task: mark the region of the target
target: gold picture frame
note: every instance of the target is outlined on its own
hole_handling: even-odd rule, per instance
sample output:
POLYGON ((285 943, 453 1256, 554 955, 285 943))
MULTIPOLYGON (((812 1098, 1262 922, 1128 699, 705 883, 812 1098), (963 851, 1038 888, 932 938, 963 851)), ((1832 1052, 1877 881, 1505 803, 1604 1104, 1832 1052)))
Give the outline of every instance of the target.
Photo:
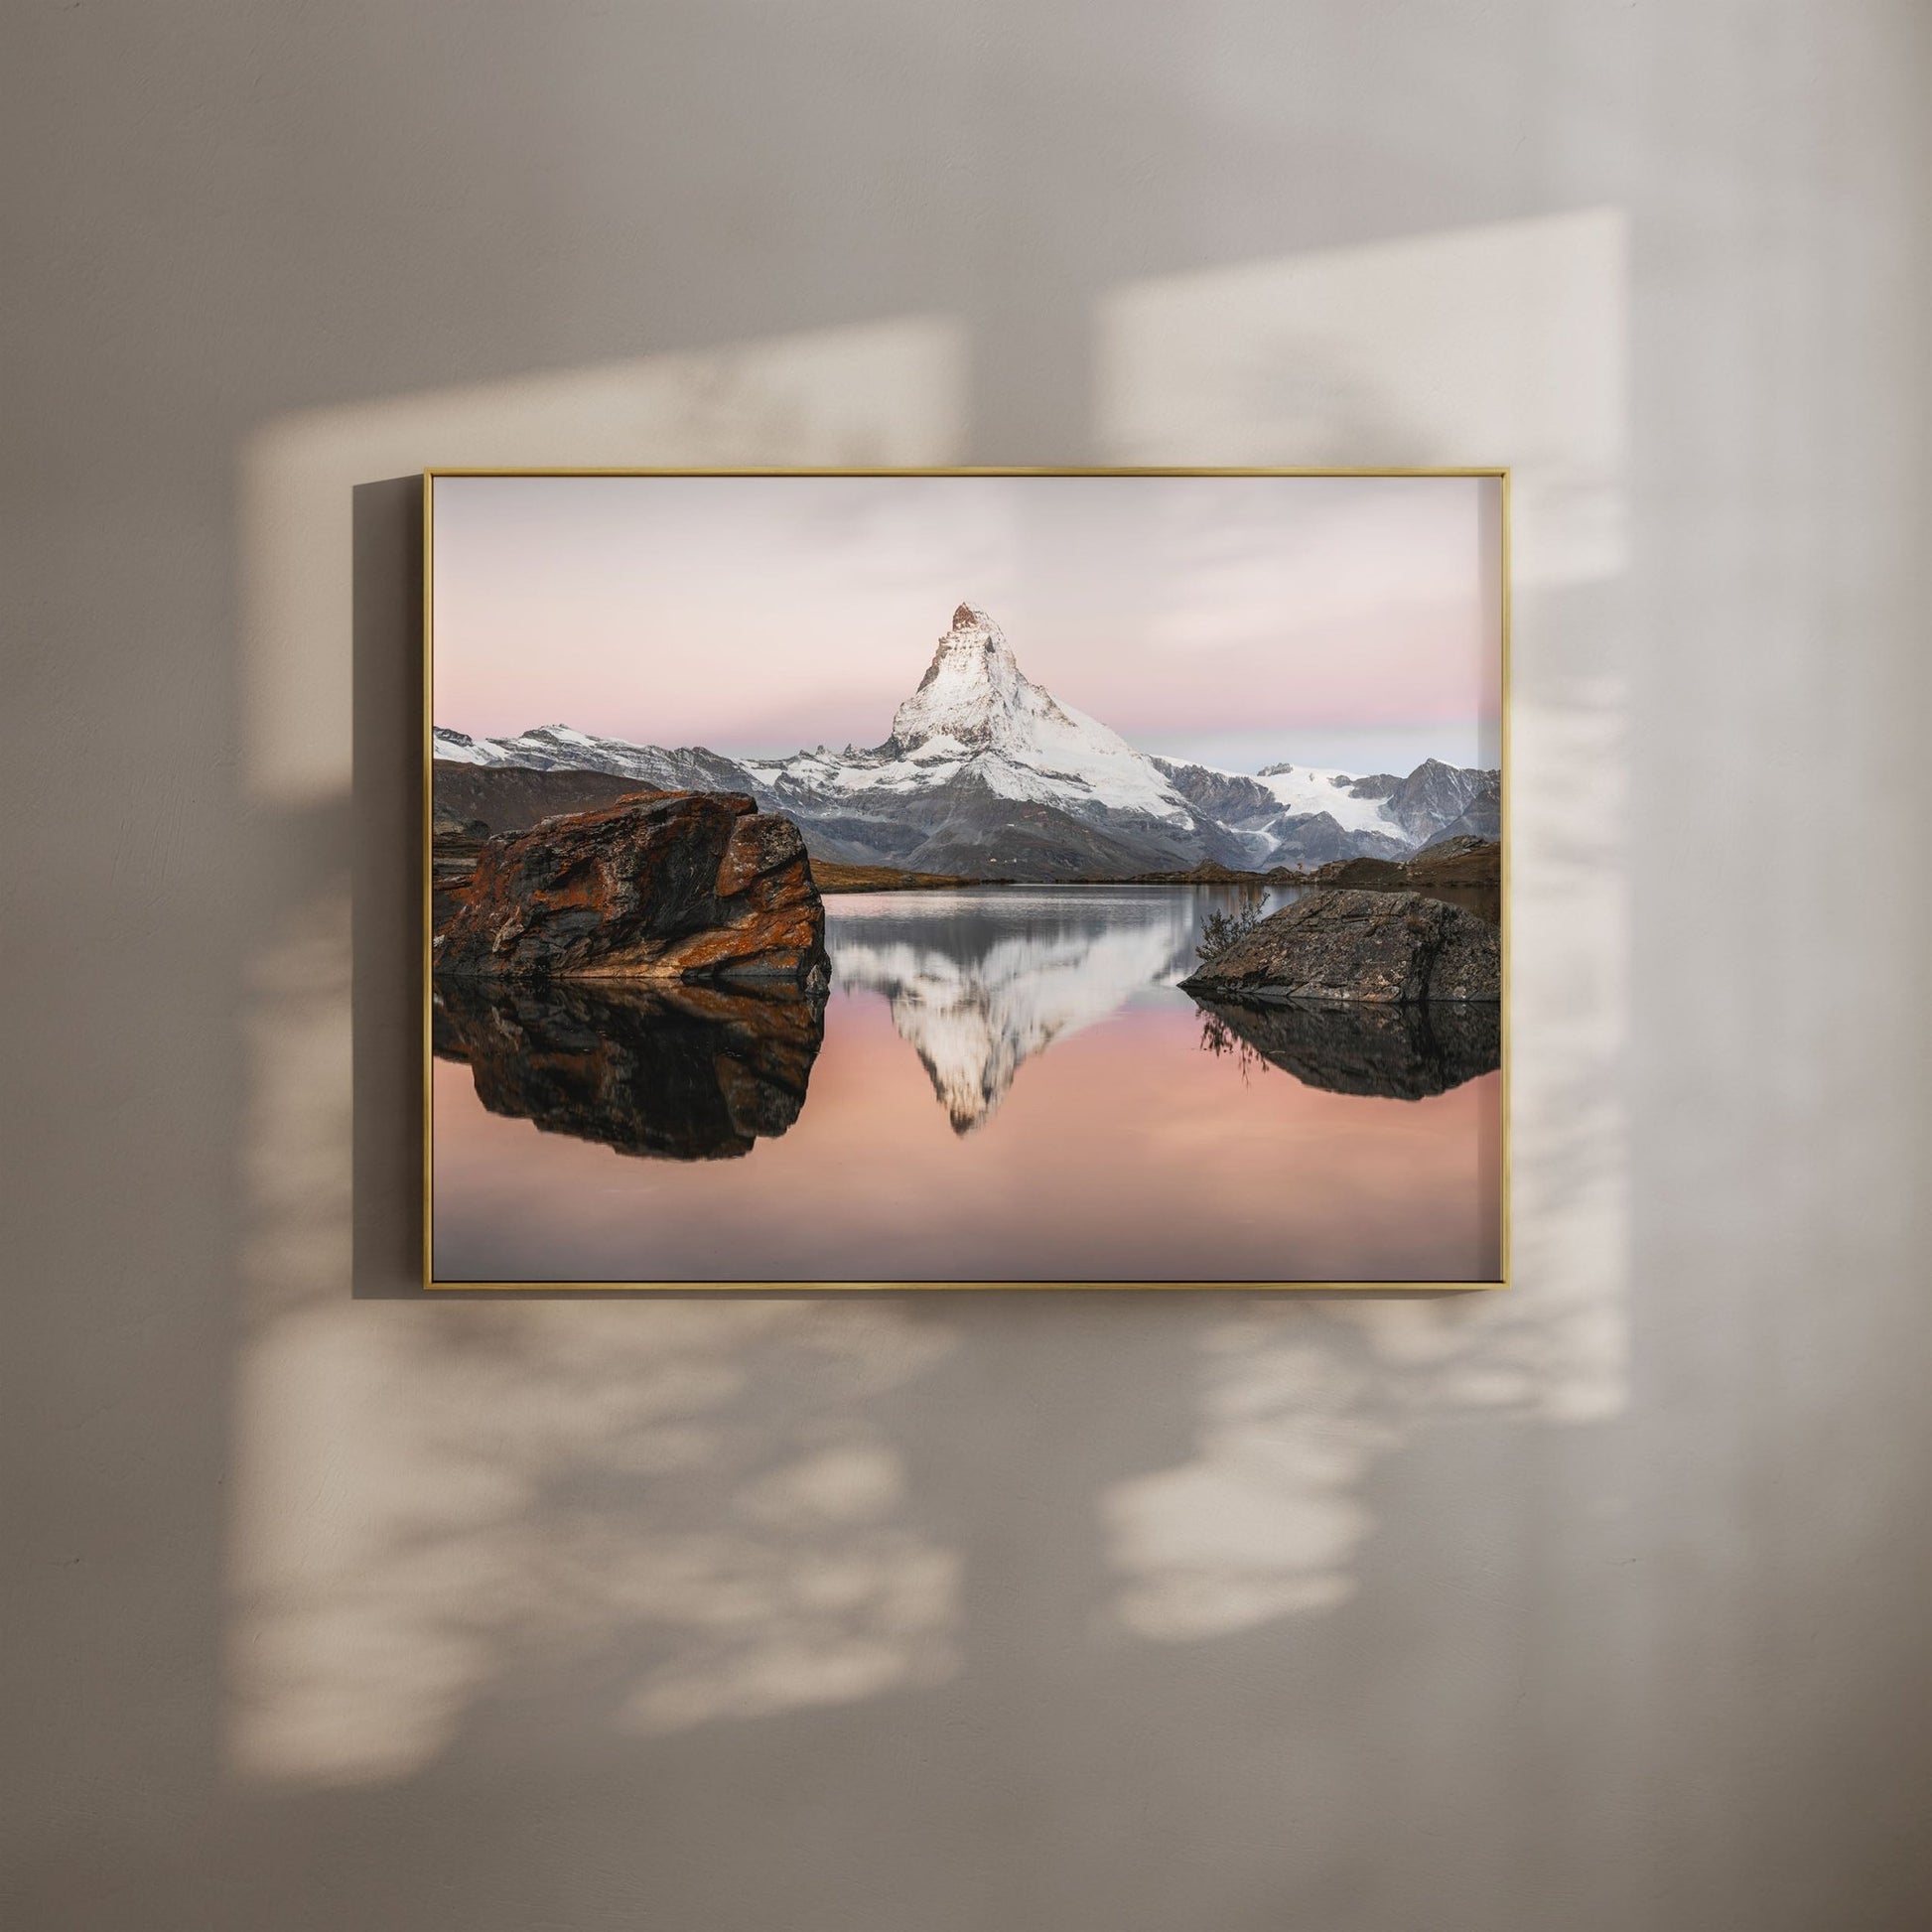
POLYGON ((1380 1296, 1497 1291, 1511 1283, 1511 1031, 1513 796, 1511 758, 1511 473, 1508 465, 1397 467, 1113 466, 757 467, 426 467, 422 474, 422 658, 420 908, 422 1209, 422 1287, 439 1294, 752 1296, 982 1293, 1364 1294, 1380 1296), (435 491, 439 480, 489 478, 1165 478, 1449 479, 1489 480, 1498 484, 1497 609, 1499 621, 1500 917, 1501 984, 1498 1136, 1499 1268, 1494 1279, 1476 1280, 700 1280, 442 1279, 436 1275, 434 1227, 434 1008, 433 911, 435 587, 435 491))

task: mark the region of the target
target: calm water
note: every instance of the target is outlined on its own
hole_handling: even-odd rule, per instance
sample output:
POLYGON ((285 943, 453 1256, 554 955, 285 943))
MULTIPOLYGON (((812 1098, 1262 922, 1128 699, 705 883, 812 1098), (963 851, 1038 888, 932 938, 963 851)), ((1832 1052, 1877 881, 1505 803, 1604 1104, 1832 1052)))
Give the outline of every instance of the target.
POLYGON ((835 985, 821 1018, 808 1004, 682 991, 677 997, 441 988, 433 1088, 436 1275, 441 1280, 1482 1280, 1497 1272, 1499 1096, 1495 1011, 1203 1009, 1173 984, 1190 970, 1202 916, 1228 898, 1205 888, 1014 888, 974 892, 841 896, 826 900, 835 985))

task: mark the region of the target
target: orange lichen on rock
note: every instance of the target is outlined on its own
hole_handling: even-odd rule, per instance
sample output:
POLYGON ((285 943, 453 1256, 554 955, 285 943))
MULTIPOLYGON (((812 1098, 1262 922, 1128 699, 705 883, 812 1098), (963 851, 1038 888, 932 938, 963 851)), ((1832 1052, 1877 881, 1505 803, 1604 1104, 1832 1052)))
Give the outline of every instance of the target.
POLYGON ((434 941, 439 975, 496 979, 720 979, 823 984, 829 973, 822 908, 797 828, 781 815, 761 813, 749 795, 722 792, 637 792, 593 811, 544 821, 526 832, 487 840, 434 941))

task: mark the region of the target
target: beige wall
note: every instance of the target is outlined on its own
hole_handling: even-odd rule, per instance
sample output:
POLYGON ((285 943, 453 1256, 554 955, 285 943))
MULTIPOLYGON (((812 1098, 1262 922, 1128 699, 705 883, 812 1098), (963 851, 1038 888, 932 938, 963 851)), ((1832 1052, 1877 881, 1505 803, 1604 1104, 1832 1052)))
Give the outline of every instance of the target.
POLYGON ((1928 15, 1913 1, 1437 4, 442 4, 10 3, 0 127, 6 317, 6 1152, 4 1910, 9 1927, 933 1932, 1888 1931, 1925 1921, 1928 1758, 1925 881, 1928 15), (1518 467, 1518 1289, 1487 1301, 1001 1298, 423 1302, 408 1295, 408 483, 423 462, 1509 462, 1518 467))

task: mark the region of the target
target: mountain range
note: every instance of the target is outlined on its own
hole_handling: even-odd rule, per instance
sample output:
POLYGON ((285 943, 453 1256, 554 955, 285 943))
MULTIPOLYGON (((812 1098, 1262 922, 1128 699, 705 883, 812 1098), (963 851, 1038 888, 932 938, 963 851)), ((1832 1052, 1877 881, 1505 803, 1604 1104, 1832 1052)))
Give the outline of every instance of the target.
POLYGON ((671 749, 594 736, 559 724, 493 740, 436 727, 433 736, 439 779, 458 766, 604 774, 658 788, 744 791, 797 822, 814 858, 925 872, 1039 881, 1183 869, 1207 862, 1253 871, 1353 857, 1400 858, 1439 838, 1460 833, 1499 836, 1499 773, 1427 760, 1406 776, 1343 772, 1279 762, 1252 776, 1141 753, 1102 723, 1058 701, 1025 675, 1001 628, 983 611, 962 603, 917 688, 897 709, 889 738, 875 748, 801 751, 781 759, 733 759, 702 747, 671 749))

